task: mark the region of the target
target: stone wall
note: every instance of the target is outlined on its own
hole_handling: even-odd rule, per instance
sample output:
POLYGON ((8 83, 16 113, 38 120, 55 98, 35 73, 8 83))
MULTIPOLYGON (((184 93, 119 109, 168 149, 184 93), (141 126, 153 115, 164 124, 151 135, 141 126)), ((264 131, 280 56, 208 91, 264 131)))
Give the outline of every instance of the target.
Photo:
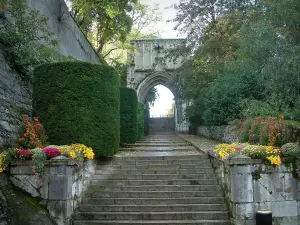
MULTIPOLYGON (((23 122, 23 113, 31 114, 32 110, 32 105, 31 94, 32 88, 30 82, 22 80, 17 72, 11 69, 3 56, 3 53, 0 48, 0 152, 1 152, 16 141, 19 136, 20 128, 23 122)), ((48 27, 59 40, 57 51, 66 56, 70 56, 82 61, 86 61, 99 64, 100 60, 90 44, 70 15, 67 6, 63 0, 29 0, 28 2, 30 8, 34 8, 39 10, 40 14, 49 18, 48 27)))
POLYGON ((234 225, 255 225, 256 212, 260 210, 268 210, 272 211, 273 221, 273 225, 296 225, 300 223, 300 181, 294 178, 292 174, 292 171, 283 165, 274 167, 270 165, 265 165, 259 160, 254 160, 243 156, 239 156, 229 161, 223 161, 211 156, 211 160, 219 181, 222 187, 231 216, 234 225))
POLYGON ((25 161, 12 163, 10 170, 10 176, 9 178, 13 184, 32 196, 41 198, 43 200, 39 203, 45 206, 49 212, 50 216, 54 218, 58 225, 70 224, 71 217, 76 207, 81 201, 85 191, 86 191, 92 177, 95 172, 94 160, 85 161, 82 166, 78 166, 76 161, 65 159, 57 159, 53 158, 45 163, 45 170, 42 179, 39 179, 32 171, 32 161, 25 161))
POLYGON ((86 61, 95 63, 99 63, 100 59, 84 35, 80 30, 78 26, 74 20, 69 13, 68 8, 64 0, 28 0, 29 7, 35 9, 39 10, 40 14, 48 18, 48 28, 52 31, 59 41, 57 50, 62 54, 66 56, 70 56, 82 61, 86 61))
POLYGON ((225 125, 223 126, 199 126, 197 129, 197 135, 203 136, 208 138, 220 141, 227 142, 225 143, 239 142, 240 140, 240 138, 238 134, 237 133, 237 129, 235 126, 231 125, 225 125))
POLYGON ((32 112, 32 105, 31 94, 32 88, 30 83, 22 80, 19 74, 12 70, 7 63, 0 49, 0 153, 6 148, 14 143, 17 139, 19 135, 20 127, 23 122, 23 114, 32 112))

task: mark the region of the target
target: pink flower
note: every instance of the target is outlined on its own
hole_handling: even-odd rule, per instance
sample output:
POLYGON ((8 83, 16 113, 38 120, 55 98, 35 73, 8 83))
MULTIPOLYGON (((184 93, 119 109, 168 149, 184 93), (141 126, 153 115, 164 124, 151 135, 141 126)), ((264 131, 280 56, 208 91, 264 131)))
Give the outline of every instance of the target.
POLYGON ((22 149, 18 151, 19 157, 22 159, 31 159, 32 154, 30 150, 28 149, 22 149))
POLYGON ((55 148, 44 148, 43 151, 47 156, 48 158, 52 158, 60 155, 59 149, 55 148))
POLYGON ((239 146, 241 147, 236 148, 236 151, 240 151, 244 149, 244 146, 239 146))

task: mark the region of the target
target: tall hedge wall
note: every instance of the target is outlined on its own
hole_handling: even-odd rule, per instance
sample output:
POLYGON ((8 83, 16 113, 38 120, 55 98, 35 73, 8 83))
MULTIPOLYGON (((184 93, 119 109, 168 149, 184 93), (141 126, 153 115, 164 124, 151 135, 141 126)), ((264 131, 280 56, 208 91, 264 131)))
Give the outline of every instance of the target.
POLYGON ((127 88, 120 88, 120 102, 121 100, 120 109, 120 129, 121 143, 135 143, 137 139, 137 103, 138 103, 137 99, 137 95, 135 91, 135 90, 127 88))
POLYGON ((144 137, 144 104, 140 102, 138 102, 137 113, 137 139, 140 139, 144 137))
POLYGON ((118 75, 112 67, 105 65, 99 65, 82 62, 60 62, 62 63, 46 64, 36 68, 33 81, 33 102, 35 114, 40 117, 40 120, 45 127, 51 143, 61 145, 65 144, 80 143, 84 144, 93 148, 97 157, 104 156, 110 156, 116 153, 119 149, 120 137, 120 91, 119 89, 120 83, 118 75))
POLYGON ((150 112, 149 103, 146 103, 146 107, 144 109, 144 134, 147 135, 149 134, 150 129, 149 122, 150 116, 150 112))

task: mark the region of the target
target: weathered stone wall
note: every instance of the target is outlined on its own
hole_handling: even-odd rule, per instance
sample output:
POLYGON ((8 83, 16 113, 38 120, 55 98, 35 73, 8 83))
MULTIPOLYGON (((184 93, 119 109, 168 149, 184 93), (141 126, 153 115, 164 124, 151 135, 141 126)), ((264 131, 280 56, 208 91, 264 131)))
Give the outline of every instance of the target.
POLYGON ((223 126, 199 126, 197 129, 197 135, 203 136, 208 138, 220 141, 227 142, 225 143, 239 142, 240 140, 240 138, 238 134, 237 133, 237 129, 235 126, 231 125, 225 125, 223 126))
POLYGON ((12 70, 7 63, 0 49, 0 153, 7 147, 12 145, 17 139, 19 135, 19 129, 23 122, 23 114, 28 113, 32 111, 32 107, 31 92, 32 88, 30 83, 22 80, 19 74, 12 70))
MULTIPOLYGON (((32 88, 30 82, 21 80, 20 75, 9 67, 0 49, 0 152, 13 144, 17 140, 22 122, 24 113, 31 114, 32 110, 32 105, 31 94, 32 88)), ((70 56, 82 61, 86 61, 99 64, 100 60, 88 41, 70 15, 67 6, 63 0, 29 0, 28 2, 30 8, 34 8, 39 10, 40 14, 49 18, 48 27, 59 40, 57 51, 66 56, 70 56)))
POLYGON ((236 157, 229 161, 223 161, 211 156, 211 160, 219 181, 222 187, 231 216, 233 224, 238 225, 255 225, 256 212, 262 210, 272 211, 273 221, 273 225, 295 225, 300 223, 300 194, 299 196, 300 181, 294 178, 290 169, 283 165, 274 167, 270 165, 266 165, 261 162, 261 160, 255 160, 242 156, 236 157))
POLYGON ((77 25, 74 20, 69 13, 68 8, 64 0, 28 0, 29 7, 39 10, 40 14, 48 18, 48 27, 54 34, 59 40, 58 47, 58 51, 62 54, 66 56, 70 56, 82 61, 86 61, 95 63, 99 63, 99 58, 90 44, 77 25))
POLYGON ((32 171, 32 161, 17 162, 13 163, 10 168, 10 179, 14 185, 20 188, 27 193, 34 197, 39 197, 43 200, 41 204, 45 205, 48 210, 50 215, 54 218, 58 225, 70 224, 70 220, 73 213, 78 204, 80 203, 85 192, 95 171, 95 166, 93 161, 89 160, 83 163, 83 166, 78 166, 74 160, 59 160, 51 159, 45 163, 45 171, 42 179, 38 179, 36 175, 32 171))

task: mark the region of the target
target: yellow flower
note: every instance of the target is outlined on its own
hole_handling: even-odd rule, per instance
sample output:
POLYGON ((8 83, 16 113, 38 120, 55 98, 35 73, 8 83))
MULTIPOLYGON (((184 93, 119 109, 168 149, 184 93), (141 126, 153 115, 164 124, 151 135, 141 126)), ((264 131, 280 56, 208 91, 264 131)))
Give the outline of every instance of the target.
POLYGON ((84 158, 88 159, 92 159, 94 158, 94 154, 92 148, 86 146, 82 144, 72 144, 70 148, 76 152, 80 153, 84 158))
POLYGON ((282 163, 280 157, 281 156, 270 156, 266 158, 272 163, 270 164, 276 165, 280 165, 282 163))
POLYGON ((75 151, 70 151, 69 154, 72 159, 75 159, 76 158, 76 154, 75 151))

